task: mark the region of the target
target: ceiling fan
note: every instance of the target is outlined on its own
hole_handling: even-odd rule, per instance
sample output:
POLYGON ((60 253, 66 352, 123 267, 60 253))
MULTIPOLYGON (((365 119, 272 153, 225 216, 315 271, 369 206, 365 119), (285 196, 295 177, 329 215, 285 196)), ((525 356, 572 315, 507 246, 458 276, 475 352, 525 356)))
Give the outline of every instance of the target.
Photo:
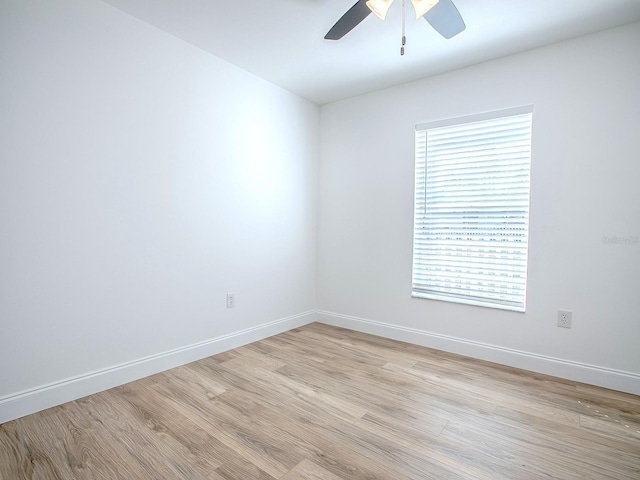
MULTIPOLYGON (((466 27, 464 22, 456 7, 451 0, 411 0, 416 13, 416 18, 422 17, 439 33, 445 38, 449 39, 462 32, 466 27)), ((373 13, 383 20, 393 0, 358 0, 336 23, 323 38, 330 40, 339 40, 364 20, 369 14, 373 13)), ((401 54, 404 54, 404 45, 406 41, 404 33, 404 0, 402 0, 403 21, 402 44, 401 54)))

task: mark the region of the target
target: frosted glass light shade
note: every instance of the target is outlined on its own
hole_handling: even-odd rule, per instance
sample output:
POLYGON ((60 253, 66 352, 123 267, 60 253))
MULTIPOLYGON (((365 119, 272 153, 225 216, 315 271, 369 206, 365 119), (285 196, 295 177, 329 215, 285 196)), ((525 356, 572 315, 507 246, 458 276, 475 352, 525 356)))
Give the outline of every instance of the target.
POLYGON ((394 0, 368 0, 366 3, 367 7, 377 16, 381 19, 384 20, 390 7, 394 0))
POLYGON ((423 16, 440 1, 438 0, 411 0, 415 10, 416 14, 416 20, 423 16))

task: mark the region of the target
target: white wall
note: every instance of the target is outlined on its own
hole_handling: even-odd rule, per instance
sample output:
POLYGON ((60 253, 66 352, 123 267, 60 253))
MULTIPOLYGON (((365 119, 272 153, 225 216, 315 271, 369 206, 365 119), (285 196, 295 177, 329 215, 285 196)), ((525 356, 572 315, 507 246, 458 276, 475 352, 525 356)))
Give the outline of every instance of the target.
MULTIPOLYGON (((249 330, 240 342, 312 320, 315 303, 318 107, 96 0, 3 0, 0 5, 0 422, 89 391, 71 386, 78 377, 154 356, 249 330), (33 394, 48 394, 50 384, 67 388, 66 393, 15 411, 8 411, 33 394), (225 308, 225 292, 235 292, 237 307, 231 311, 225 308), (280 320, 281 325, 260 330, 261 325, 280 320)), ((94 390, 171 365, 170 360, 124 375, 115 373, 108 381, 93 383, 94 390)), ((172 363, 193 358, 183 355, 172 363)))
POLYGON ((497 361, 640 393, 640 244, 626 245, 603 244, 602 236, 640 236, 640 55, 640 23, 623 27, 324 106, 321 111, 321 139, 318 304, 324 321, 497 361), (526 314, 411 298, 414 127, 417 123, 528 104, 535 104, 534 120, 528 293, 526 314), (573 329, 556 328, 557 309, 573 310, 573 329))

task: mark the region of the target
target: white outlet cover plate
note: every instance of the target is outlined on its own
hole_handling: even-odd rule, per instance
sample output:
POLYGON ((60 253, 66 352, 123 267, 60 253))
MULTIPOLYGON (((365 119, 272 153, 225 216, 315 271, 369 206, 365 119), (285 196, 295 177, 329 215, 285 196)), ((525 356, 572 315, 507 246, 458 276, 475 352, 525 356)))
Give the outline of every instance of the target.
POLYGON ((572 312, 567 310, 559 310, 558 313, 557 325, 558 327, 567 328, 571 328, 572 326, 572 312))

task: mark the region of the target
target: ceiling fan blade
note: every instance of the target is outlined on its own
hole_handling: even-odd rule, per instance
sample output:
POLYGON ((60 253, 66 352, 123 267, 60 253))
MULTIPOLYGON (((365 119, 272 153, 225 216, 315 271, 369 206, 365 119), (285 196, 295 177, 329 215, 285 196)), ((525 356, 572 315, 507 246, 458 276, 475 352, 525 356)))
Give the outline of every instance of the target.
POLYGON ((424 15, 425 20, 439 33, 445 38, 449 39, 465 30, 466 26, 461 16, 456 7, 451 0, 439 0, 439 2, 430 10, 424 15))
POLYGON ((330 40, 336 40, 340 39, 354 28, 372 12, 366 4, 366 0, 359 0, 356 4, 351 7, 336 23, 323 38, 330 40))

